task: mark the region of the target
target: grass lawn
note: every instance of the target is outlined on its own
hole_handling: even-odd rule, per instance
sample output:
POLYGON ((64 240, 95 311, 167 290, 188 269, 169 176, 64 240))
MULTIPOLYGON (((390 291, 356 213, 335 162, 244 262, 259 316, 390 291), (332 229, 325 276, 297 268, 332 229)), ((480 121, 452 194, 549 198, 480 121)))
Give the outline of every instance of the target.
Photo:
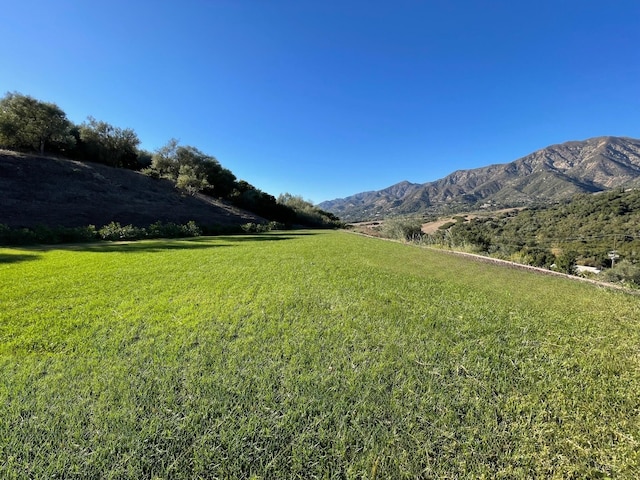
POLYGON ((0 478, 483 478, 639 478, 640 471, 640 297, 566 280, 472 261, 442 253, 338 232, 302 232, 44 248, 0 249, 0 478))

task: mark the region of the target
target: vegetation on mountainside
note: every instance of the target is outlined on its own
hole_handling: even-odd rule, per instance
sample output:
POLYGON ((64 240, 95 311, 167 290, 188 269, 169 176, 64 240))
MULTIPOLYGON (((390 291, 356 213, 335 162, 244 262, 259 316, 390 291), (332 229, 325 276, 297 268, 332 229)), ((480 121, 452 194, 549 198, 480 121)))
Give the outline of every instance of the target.
POLYGON ((638 397, 640 374, 638 361, 640 297, 419 249, 338 232, 300 232, 48 248, 0 249, 0 477, 5 478, 393 478, 637 478, 640 474, 638 397))
POLYGON ((567 273, 575 273, 576 264, 605 269, 600 278, 611 281, 622 281, 640 287, 640 190, 616 190, 597 194, 577 195, 573 200, 552 206, 509 211, 495 215, 459 216, 441 226, 436 232, 425 234, 417 230, 421 222, 419 218, 390 220, 380 231, 386 236, 431 245, 473 252, 528 265, 554 269, 567 273))
POLYGON ((40 101, 18 93, 7 93, 0 101, 0 148, 24 151, 46 152, 81 161, 91 161, 117 168, 123 168, 140 171, 155 178, 169 179, 181 190, 190 195, 200 193, 229 202, 269 220, 288 225, 302 225, 310 227, 336 227, 341 225, 336 217, 310 205, 300 205, 296 203, 278 202, 275 197, 262 191, 243 180, 238 180, 232 172, 221 165, 215 157, 206 154, 192 146, 180 146, 175 139, 170 140, 165 146, 152 153, 139 149, 140 140, 133 129, 116 127, 92 117, 80 125, 73 125, 57 105, 40 101))

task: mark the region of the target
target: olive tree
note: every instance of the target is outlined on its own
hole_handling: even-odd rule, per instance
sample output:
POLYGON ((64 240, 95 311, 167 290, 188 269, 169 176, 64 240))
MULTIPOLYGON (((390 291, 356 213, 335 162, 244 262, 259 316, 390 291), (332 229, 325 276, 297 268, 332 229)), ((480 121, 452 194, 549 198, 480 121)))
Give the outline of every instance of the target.
POLYGON ((21 150, 32 150, 44 154, 46 150, 55 145, 59 150, 74 144, 75 140, 71 133, 72 124, 67 118, 65 112, 53 103, 43 102, 31 97, 14 92, 6 94, 0 101, 0 146, 21 150))
POLYGON ((128 128, 124 128, 115 127, 104 121, 99 121, 92 117, 88 117, 87 122, 83 123, 79 128, 80 144, 80 149, 85 160, 91 160, 109 165, 115 167, 122 167, 135 169, 138 164, 138 152, 137 148, 140 142, 138 137, 134 130, 128 128))
POLYGON ((235 187, 236 178, 229 170, 222 167, 216 158, 206 154, 191 146, 179 146, 177 139, 171 139, 167 144, 156 151, 152 158, 151 168, 145 170, 146 173, 159 177, 169 179, 175 182, 177 187, 186 190, 191 194, 201 191, 209 195, 227 198, 235 187))

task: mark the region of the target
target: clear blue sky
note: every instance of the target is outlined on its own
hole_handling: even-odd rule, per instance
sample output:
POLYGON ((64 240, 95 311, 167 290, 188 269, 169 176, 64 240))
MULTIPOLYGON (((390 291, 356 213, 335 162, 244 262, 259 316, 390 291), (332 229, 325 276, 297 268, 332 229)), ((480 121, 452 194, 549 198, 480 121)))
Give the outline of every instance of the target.
POLYGON ((316 202, 386 187, 403 180, 419 183, 435 180, 455 170, 508 162, 551 144, 603 135, 640 137, 640 1, 540 0, 531 1, 397 0, 380 1, 318 0, 108 0, 24 0, 3 2, 0 53, 0 94, 13 90, 58 104, 76 124, 90 115, 118 127, 135 129, 145 149, 154 150, 174 137, 213 156, 242 179, 273 195, 289 191, 316 202))

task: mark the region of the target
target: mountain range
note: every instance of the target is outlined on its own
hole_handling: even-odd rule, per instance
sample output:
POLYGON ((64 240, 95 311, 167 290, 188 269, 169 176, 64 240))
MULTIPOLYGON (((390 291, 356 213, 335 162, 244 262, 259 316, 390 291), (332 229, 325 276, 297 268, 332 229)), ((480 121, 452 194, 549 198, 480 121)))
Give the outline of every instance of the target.
POLYGON ((561 201, 580 193, 592 193, 617 188, 632 188, 640 185, 640 140, 624 137, 593 137, 583 141, 572 141, 547 147, 509 163, 467 170, 458 170, 439 180, 421 184, 404 181, 382 190, 359 193, 345 198, 322 202, 317 206, 338 216, 344 221, 372 220, 396 215, 450 213, 479 208, 495 208, 545 204, 561 201))

